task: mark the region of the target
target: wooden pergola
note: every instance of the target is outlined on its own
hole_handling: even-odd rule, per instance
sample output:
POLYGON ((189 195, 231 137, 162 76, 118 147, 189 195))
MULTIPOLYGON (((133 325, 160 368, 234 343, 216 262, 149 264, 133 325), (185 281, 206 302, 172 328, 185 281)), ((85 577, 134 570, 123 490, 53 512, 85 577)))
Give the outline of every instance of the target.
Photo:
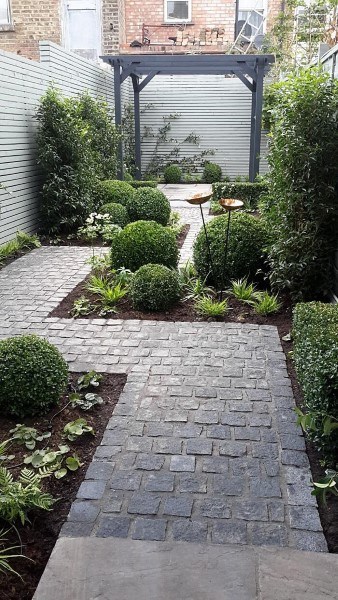
MULTIPOLYGON (((251 108, 249 179, 253 182, 259 171, 261 136, 261 129, 263 98, 263 86, 264 76, 268 71, 275 60, 274 55, 254 54, 249 55, 217 54, 187 55, 183 54, 167 55, 144 54, 140 55, 109 55, 101 57, 103 61, 111 65, 114 71, 115 124, 120 129, 122 124, 121 86, 128 76, 132 79, 134 98, 135 149, 136 178, 141 179, 141 141, 140 118, 140 93, 153 78, 158 75, 234 75, 249 89, 252 95, 251 108)), ((119 178, 123 180, 123 144, 121 139, 119 146, 118 153, 119 165, 119 178)))

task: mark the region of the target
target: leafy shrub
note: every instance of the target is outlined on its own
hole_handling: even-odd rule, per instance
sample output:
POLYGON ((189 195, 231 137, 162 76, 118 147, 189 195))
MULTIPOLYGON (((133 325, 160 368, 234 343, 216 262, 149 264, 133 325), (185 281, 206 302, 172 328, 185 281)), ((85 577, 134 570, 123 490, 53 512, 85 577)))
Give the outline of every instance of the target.
POLYGON ((155 311, 166 310, 176 303, 180 295, 180 287, 178 273, 162 265, 156 264, 146 264, 139 269, 134 275, 131 282, 130 293, 134 308, 142 310, 155 311))
POLYGON ((214 273, 211 272, 208 250, 204 230, 200 231, 195 241, 193 254, 195 267, 198 273, 203 279, 207 277, 216 285, 220 286, 232 279, 255 275, 258 269, 264 266, 264 249, 268 242, 269 236, 265 223, 249 214, 241 213, 236 213, 232 215, 227 259, 225 264, 225 238, 228 219, 227 215, 216 217, 206 225, 214 269, 214 273))
POLYGON ((125 181, 115 180, 106 180, 98 183, 97 189, 97 201, 99 206, 100 206, 112 203, 116 203, 121 204, 126 207, 133 198, 135 192, 133 187, 129 183, 125 181))
POLYGON ((182 179, 182 172, 179 166, 175 165, 169 165, 165 167, 164 172, 164 179, 166 183, 171 184, 180 183, 182 179))
POLYGON ((170 268, 176 268, 178 261, 178 248, 175 236, 173 232, 159 224, 153 221, 143 221, 141 220, 128 224, 114 239, 111 251, 111 263, 113 268, 117 268, 124 267, 132 271, 136 271, 142 265, 151 263, 162 264, 170 268))
POLYGON ((54 89, 49 89, 41 100, 37 115, 39 129, 37 138, 38 146, 38 162, 42 168, 44 176, 44 181, 42 189, 41 218, 45 230, 50 233, 56 233, 60 231, 71 231, 80 226, 93 207, 92 200, 92 195, 96 180, 94 164, 90 146, 90 136, 88 128, 79 116, 77 103, 74 99, 64 98, 54 89))
POLYGON ((132 199, 128 204, 128 210, 131 221, 146 220, 156 221, 165 227, 168 223, 171 211, 169 199, 159 190, 151 188, 141 188, 136 190, 132 199))
POLYGON ((312 302, 295 305, 293 318, 294 360, 298 379, 302 389, 305 406, 308 412, 313 414, 314 430, 309 432, 310 436, 323 452, 326 459, 333 466, 337 463, 338 441, 338 430, 334 429, 331 433, 326 434, 324 429, 325 417, 329 416, 336 421, 338 420, 338 306, 312 302))
POLYGON ((157 188, 157 181, 149 180, 131 180, 133 181, 129 181, 130 185, 134 188, 136 189, 146 187, 157 188))
POLYGON ((101 212, 105 214, 109 214, 111 222, 118 225, 122 228, 129 222, 129 216, 126 207, 121 204, 112 202, 106 204, 101 207, 101 212))
POLYGON ((213 198, 218 201, 222 198, 235 198, 243 201, 246 208, 257 208, 261 196, 267 193, 268 189, 267 183, 263 182, 257 182, 253 183, 247 182, 222 182, 222 183, 213 183, 213 198))
POLYGON ((291 75, 276 87, 277 99, 273 114, 270 150, 268 158, 270 166, 269 180, 270 194, 274 200, 274 206, 266 212, 271 224, 274 241, 269 252, 271 271, 271 284, 275 290, 289 290, 294 300, 310 300, 322 297, 331 287, 334 275, 333 257, 337 244, 338 213, 337 208, 337 191, 338 163, 337 159, 338 135, 338 81, 329 79, 329 75, 315 69, 306 69, 298 75, 291 75))
POLYGON ((205 317, 215 318, 219 318, 224 316, 228 310, 228 303, 226 299, 222 301, 218 301, 213 299, 208 296, 202 296, 196 300, 195 305, 195 309, 198 314, 205 317))
POLYGON ((218 164, 210 162, 207 161, 204 166, 203 173, 203 180, 207 183, 211 184, 212 183, 221 181, 222 177, 222 170, 220 166, 218 164))
POLYGON ((1 375, 0 396, 0 409, 5 414, 21 417, 39 415, 48 411, 53 405, 57 404, 67 385, 68 373, 68 366, 57 349, 47 341, 34 335, 25 335, 0 341, 0 371, 1 375))

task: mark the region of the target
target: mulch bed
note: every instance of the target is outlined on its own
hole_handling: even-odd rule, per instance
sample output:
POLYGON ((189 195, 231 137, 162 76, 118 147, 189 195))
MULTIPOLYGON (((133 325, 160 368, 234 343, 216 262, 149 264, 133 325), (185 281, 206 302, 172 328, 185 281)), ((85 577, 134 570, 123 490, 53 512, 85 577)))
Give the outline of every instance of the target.
MULTIPOLYGON (((56 237, 45 236, 41 238, 41 244, 44 246, 53 246, 51 247, 67 246, 88 247, 105 246, 109 249, 109 244, 105 243, 102 239, 98 238, 91 242, 83 239, 79 239, 74 236, 67 236, 65 233, 56 237)), ((190 228, 190 224, 185 224, 182 229, 177 239, 178 247, 181 248, 184 242, 190 228)))
MULTIPOLYGON (((59 534, 62 525, 66 520, 71 504, 74 499, 95 451, 101 440, 107 424, 112 414, 126 380, 126 376, 121 374, 104 374, 99 387, 94 389, 104 400, 103 404, 95 407, 89 411, 68 407, 53 419, 53 415, 66 405, 68 401, 67 393, 62 399, 60 405, 39 419, 25 419, 25 425, 35 427, 41 432, 49 430, 50 421, 52 418, 52 437, 38 444, 38 448, 47 446, 56 448, 58 444, 67 443, 70 447, 71 451, 77 454, 83 464, 76 472, 67 474, 63 479, 59 480, 52 476, 44 480, 44 489, 52 494, 58 500, 51 511, 38 511, 30 513, 30 523, 26 523, 24 527, 16 523, 23 547, 23 554, 33 560, 16 559, 11 562, 11 566, 20 573, 22 579, 14 575, 0 573, 0 600, 31 600, 59 534), (85 419, 94 429, 96 435, 86 434, 76 442, 65 441, 61 434, 65 424, 80 417, 85 419)), ((8 439, 10 431, 19 420, 0 418, 0 440, 8 439)), ((24 447, 15 445, 11 450, 15 455, 15 459, 7 464, 20 465, 25 455, 31 452, 24 447)), ((18 536, 14 530, 10 530, 6 536, 8 541, 7 545, 21 545, 18 536)), ((72 373, 69 380, 74 383, 81 373, 72 373)), ((8 524, 0 522, 0 529, 9 530, 8 524)), ((12 474, 17 474, 23 466, 11 469, 12 474)))

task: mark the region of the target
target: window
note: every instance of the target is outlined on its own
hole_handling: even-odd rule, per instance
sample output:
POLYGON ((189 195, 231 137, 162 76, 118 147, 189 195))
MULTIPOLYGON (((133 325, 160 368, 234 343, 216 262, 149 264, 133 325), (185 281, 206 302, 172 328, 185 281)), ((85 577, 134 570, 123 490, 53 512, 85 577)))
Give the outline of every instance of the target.
POLYGON ((0 0, 0 26, 5 25, 10 25, 11 23, 11 16, 10 5, 9 0, 0 0))
POLYGON ((100 10, 100 0, 66 0, 65 5, 65 12, 64 35, 66 48, 88 59, 97 61, 101 53, 101 33, 100 10))
POLYGON ((175 23, 191 21, 191 0, 164 0, 164 21, 167 23, 175 23))
POLYGON ((265 0, 238 0, 238 18, 236 30, 236 36, 240 33, 245 24, 245 27, 241 34, 248 38, 253 38, 257 35, 263 35, 265 32, 264 16, 265 12, 265 0))

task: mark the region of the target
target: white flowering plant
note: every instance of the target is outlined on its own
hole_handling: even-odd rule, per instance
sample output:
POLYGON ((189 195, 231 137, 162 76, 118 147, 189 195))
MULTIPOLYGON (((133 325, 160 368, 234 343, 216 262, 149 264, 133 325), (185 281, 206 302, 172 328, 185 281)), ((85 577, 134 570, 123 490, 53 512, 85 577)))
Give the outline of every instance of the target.
POLYGON ((111 217, 108 213, 102 214, 93 211, 86 220, 85 224, 77 230, 77 237, 88 241, 92 242, 98 238, 102 239, 104 243, 110 243, 114 236, 122 229, 117 225, 112 222, 111 217))

